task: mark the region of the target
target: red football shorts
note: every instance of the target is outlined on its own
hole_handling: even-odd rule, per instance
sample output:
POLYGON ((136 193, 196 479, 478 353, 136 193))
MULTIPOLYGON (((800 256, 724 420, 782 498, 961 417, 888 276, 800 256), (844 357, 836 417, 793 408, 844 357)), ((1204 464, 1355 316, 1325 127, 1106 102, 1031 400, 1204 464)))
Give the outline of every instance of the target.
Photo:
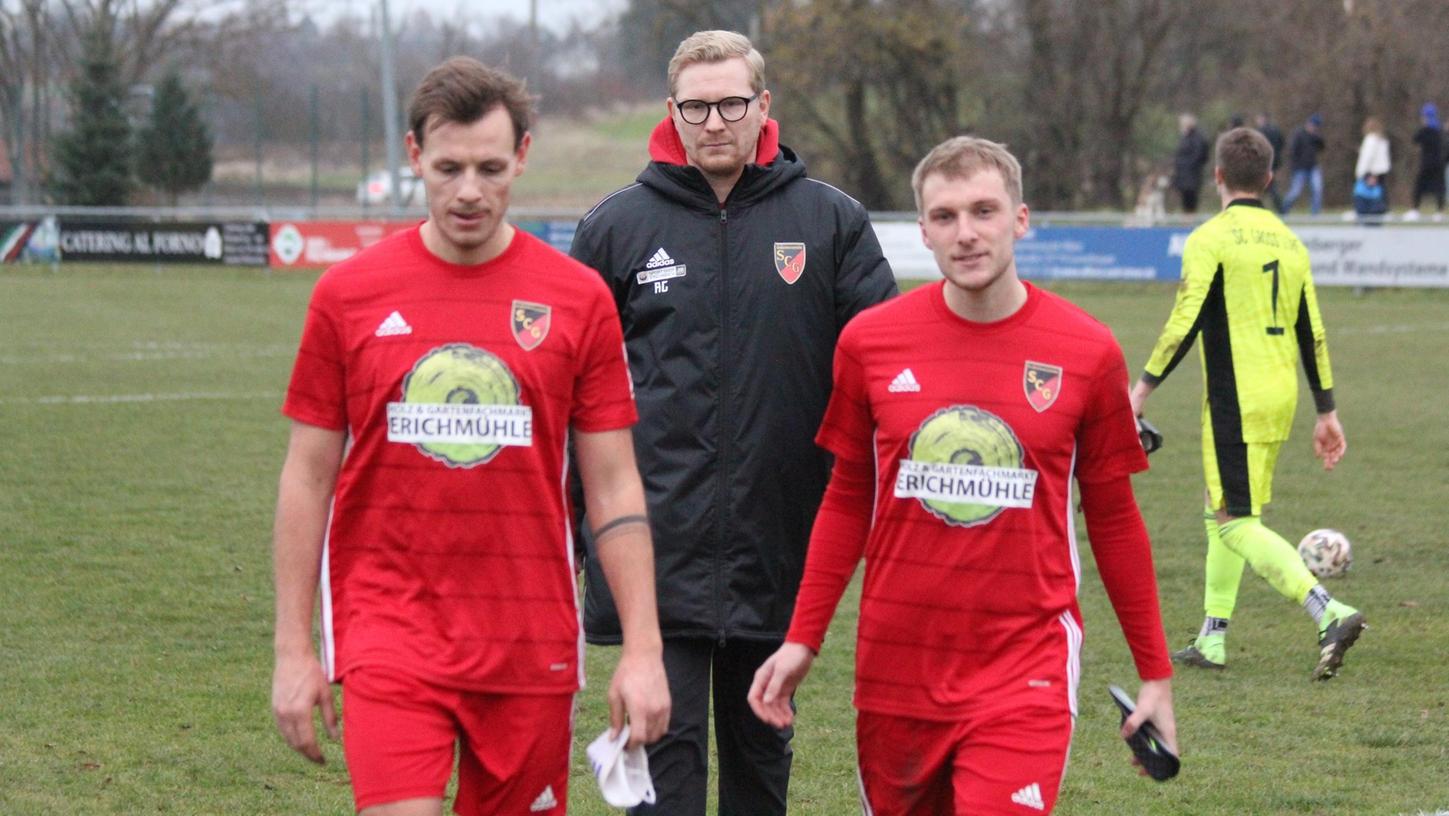
POLYGON ((567 802, 568 763, 572 738, 573 695, 511 695, 468 692, 436 686, 408 676, 380 669, 363 668, 347 673, 343 683, 343 743, 357 809, 415 798, 443 798, 458 749, 459 783, 453 811, 464 816, 506 813, 565 814, 567 802))
POLYGON ((944 816, 950 814, 980 816, 1039 814, 1052 812, 1067 761, 1074 722, 1065 702, 1061 708, 1021 707, 999 710, 964 721, 939 722, 860 711, 857 717, 858 757, 863 808, 866 816, 944 816))

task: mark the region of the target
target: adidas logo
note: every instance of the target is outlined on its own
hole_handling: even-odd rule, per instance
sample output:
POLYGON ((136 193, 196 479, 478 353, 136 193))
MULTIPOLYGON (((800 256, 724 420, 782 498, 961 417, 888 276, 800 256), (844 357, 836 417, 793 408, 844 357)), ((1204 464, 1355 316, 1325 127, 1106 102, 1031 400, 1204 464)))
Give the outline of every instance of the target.
POLYGON ((530 812, 540 812, 550 810, 556 808, 559 804, 550 785, 543 790, 530 806, 530 812))
POLYGON ((1038 783, 1033 783, 1012 794, 1011 801, 1018 804, 1038 810, 1045 811, 1045 806, 1038 783))
POLYGON ((897 375, 888 387, 888 391, 892 393, 921 392, 921 386, 910 368, 906 368, 897 375))
POLYGON ((375 332, 375 336, 381 337, 412 334, 412 328, 397 311, 393 311, 378 327, 375 332))
POLYGON ((674 261, 661 246, 651 257, 646 264, 646 269, 653 269, 661 267, 675 265, 674 261))

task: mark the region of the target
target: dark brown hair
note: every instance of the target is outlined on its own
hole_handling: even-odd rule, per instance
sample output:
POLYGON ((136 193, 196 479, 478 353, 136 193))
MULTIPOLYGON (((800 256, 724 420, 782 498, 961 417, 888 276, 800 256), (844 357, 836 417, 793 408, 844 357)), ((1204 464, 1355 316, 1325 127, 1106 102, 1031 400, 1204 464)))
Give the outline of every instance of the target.
POLYGON ((1265 137, 1253 128, 1239 127, 1227 131, 1218 138, 1215 150, 1217 166, 1222 170, 1224 184, 1229 190, 1256 194, 1261 193, 1267 186, 1273 158, 1273 149, 1265 137))
POLYGON ((470 124, 479 120, 500 105, 506 109, 513 124, 516 150, 530 126, 533 100, 528 94, 523 82, 506 73, 489 67, 470 57, 454 56, 432 69, 415 89, 408 109, 409 127, 418 146, 423 146, 425 132, 445 122, 470 124))

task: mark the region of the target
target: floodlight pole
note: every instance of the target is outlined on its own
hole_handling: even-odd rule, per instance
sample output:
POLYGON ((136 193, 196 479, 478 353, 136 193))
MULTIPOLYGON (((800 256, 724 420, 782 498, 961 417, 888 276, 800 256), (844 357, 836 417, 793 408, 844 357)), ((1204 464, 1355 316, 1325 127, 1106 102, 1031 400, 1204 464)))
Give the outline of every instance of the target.
POLYGON ((402 207, 399 171, 402 160, 401 143, 399 134, 396 83, 394 73, 393 43, 386 0, 379 0, 381 51, 381 75, 386 159, 390 181, 390 198, 393 211, 398 212, 402 207))

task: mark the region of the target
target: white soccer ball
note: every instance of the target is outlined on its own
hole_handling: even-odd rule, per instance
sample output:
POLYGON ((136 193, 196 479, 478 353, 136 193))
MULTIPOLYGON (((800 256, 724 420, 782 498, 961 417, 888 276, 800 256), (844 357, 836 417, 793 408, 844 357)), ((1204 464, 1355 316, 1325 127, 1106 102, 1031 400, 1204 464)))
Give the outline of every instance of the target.
POLYGON ((1350 568, 1352 561, 1352 553, 1350 541, 1342 532, 1332 529, 1317 529, 1305 535, 1298 545, 1297 550, 1305 564, 1314 575, 1320 578, 1334 578, 1343 576, 1350 568))

